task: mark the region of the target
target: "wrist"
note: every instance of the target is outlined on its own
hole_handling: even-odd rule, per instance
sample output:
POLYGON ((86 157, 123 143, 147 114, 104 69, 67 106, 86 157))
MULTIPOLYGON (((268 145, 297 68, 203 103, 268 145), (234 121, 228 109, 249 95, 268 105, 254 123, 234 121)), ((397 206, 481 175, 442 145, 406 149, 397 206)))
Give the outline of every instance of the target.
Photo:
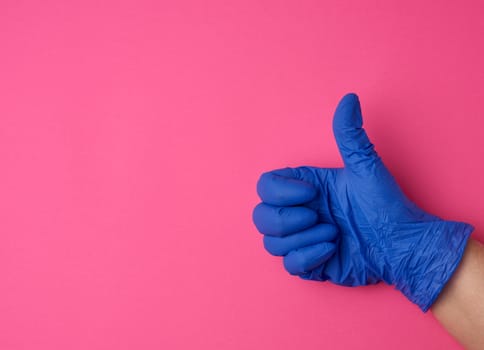
POLYGON ((400 240, 411 239, 409 233, 416 233, 421 238, 405 245, 400 254, 400 261, 395 265, 394 274, 394 282, 396 289, 400 290, 408 299, 419 306, 425 313, 435 301, 440 293, 455 271, 461 260, 469 237, 474 229, 472 225, 460 222, 438 220, 436 221, 410 224, 411 228, 406 228, 406 233, 400 240))

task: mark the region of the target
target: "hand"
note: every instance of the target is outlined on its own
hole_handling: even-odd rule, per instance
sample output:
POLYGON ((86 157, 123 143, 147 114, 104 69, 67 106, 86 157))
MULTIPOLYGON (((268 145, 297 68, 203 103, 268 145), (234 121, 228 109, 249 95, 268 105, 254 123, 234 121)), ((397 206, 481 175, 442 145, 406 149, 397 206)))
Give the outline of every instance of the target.
POLYGON ((287 271, 304 279, 323 281, 328 280, 339 285, 354 286, 373 284, 382 281, 393 285, 424 311, 428 309, 452 274, 461 259, 467 240, 474 228, 469 224, 443 220, 420 209, 405 196, 375 150, 362 126, 362 116, 358 97, 354 94, 346 94, 337 106, 333 122, 334 135, 344 162, 344 168, 319 168, 307 166, 274 170, 263 174, 257 184, 257 190, 262 202, 254 208, 253 220, 257 228, 264 236, 264 247, 273 255, 282 256, 287 271))

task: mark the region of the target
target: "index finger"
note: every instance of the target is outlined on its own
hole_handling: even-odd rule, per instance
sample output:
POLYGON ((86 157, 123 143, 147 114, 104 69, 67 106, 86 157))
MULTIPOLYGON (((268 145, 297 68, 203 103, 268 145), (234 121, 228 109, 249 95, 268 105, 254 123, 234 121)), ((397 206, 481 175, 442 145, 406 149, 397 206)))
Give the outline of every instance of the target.
POLYGON ((278 169, 268 172, 262 174, 257 184, 257 192, 262 201, 265 203, 278 206, 292 206, 305 204, 313 199, 317 195, 317 190, 312 184, 302 180, 297 179, 293 169, 289 168, 284 168, 282 169, 278 169))

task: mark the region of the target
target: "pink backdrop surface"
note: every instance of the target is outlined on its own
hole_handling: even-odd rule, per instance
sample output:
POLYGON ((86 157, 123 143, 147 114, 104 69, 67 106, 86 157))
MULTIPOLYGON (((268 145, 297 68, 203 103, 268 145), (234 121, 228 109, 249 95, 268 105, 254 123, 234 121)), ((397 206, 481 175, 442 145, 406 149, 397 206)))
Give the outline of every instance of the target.
POLYGON ((388 285, 352 289, 302 280, 285 273, 281 260, 266 253, 250 217, 257 200, 255 185, 260 173, 273 168, 303 165, 342 166, 331 129, 332 114, 340 97, 349 90, 359 94, 369 136, 403 188, 422 208, 445 218, 467 221, 476 226, 475 237, 484 238, 484 135, 483 1, 245 1, 3 1, 0 8, 0 350, 119 349, 460 349, 459 345, 441 328, 430 313, 424 314, 388 285))

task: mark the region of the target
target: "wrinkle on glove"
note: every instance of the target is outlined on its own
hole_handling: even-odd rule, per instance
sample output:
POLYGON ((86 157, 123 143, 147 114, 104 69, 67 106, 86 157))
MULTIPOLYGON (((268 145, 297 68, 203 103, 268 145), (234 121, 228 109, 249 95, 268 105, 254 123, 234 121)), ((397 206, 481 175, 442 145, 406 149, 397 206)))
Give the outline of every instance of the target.
POLYGON ((264 236, 264 245, 270 254, 283 257, 284 266, 288 272, 307 280, 327 281, 346 286, 357 286, 377 283, 381 281, 394 286, 425 312, 433 303, 456 269, 463 255, 467 241, 474 228, 470 224, 445 220, 423 211, 404 194, 376 151, 364 130, 360 104, 357 96, 351 93, 344 96, 336 108, 333 123, 334 136, 344 162, 344 168, 320 168, 307 166, 279 169, 262 174, 257 184, 257 193, 263 201, 254 208, 253 223, 264 236))

